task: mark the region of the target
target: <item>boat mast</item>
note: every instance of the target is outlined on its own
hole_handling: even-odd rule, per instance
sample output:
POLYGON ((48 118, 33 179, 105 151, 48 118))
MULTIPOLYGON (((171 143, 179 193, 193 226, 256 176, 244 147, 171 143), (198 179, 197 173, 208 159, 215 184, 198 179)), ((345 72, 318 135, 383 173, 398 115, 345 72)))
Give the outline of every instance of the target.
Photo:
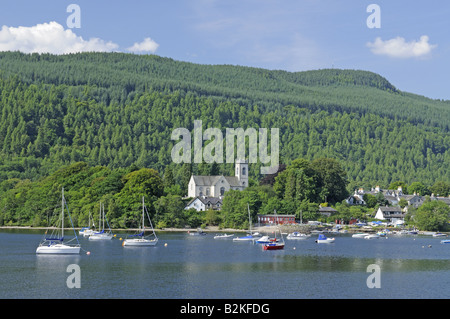
POLYGON ((250 235, 252 235, 252 225, 250 215, 249 203, 248 205, 248 209, 249 221, 249 227, 250 235))
POLYGON ((144 196, 142 198, 142 229, 143 233, 145 231, 144 218, 145 209, 144 196))
POLYGON ((62 188, 62 239, 64 236, 64 201, 65 203, 64 196, 64 188, 62 188))

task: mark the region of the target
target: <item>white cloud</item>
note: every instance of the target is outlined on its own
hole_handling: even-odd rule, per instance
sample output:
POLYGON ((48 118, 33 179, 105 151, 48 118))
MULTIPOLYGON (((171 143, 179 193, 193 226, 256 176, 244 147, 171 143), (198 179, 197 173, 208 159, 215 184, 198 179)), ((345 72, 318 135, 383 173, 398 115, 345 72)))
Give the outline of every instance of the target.
POLYGON ((410 42, 406 42, 404 38, 398 37, 388 40, 384 41, 378 36, 373 43, 370 42, 366 44, 371 50, 374 54, 381 55, 386 55, 392 57, 400 58, 404 58, 423 57, 429 55, 433 49, 438 45, 429 44, 429 37, 425 35, 421 36, 419 41, 414 40, 410 42))
POLYGON ((149 52, 154 53, 157 49, 159 46, 160 45, 150 38, 145 38, 142 42, 138 43, 134 43, 134 45, 126 49, 129 51, 132 52, 149 52))
POLYGON ((112 42, 107 42, 98 38, 92 38, 86 41, 82 37, 78 36, 69 29, 65 30, 63 26, 58 23, 53 21, 48 23, 38 24, 31 27, 23 27, 25 26, 13 27, 3 26, 0 31, 0 51, 20 51, 26 53, 46 53, 61 54, 91 51, 113 51, 117 49, 118 45, 112 42))

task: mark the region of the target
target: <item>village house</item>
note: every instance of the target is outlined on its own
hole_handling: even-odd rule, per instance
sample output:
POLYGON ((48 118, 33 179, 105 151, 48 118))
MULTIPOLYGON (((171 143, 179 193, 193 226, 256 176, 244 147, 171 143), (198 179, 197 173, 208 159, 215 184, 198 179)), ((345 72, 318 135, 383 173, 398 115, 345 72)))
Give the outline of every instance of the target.
POLYGON ((376 213, 375 218, 381 220, 386 220, 391 224, 397 225, 398 224, 402 224, 404 221, 405 213, 403 213, 400 207, 379 207, 376 213))
POLYGON ((318 212, 322 215, 326 217, 330 217, 333 213, 334 214, 339 212, 331 207, 323 207, 320 205, 319 204, 319 208, 318 212))
POLYGON ((189 209, 193 208, 197 210, 198 211, 205 211, 209 209, 218 210, 220 210, 222 206, 222 198, 220 197, 212 197, 198 196, 193 199, 186 205, 185 209, 189 209))

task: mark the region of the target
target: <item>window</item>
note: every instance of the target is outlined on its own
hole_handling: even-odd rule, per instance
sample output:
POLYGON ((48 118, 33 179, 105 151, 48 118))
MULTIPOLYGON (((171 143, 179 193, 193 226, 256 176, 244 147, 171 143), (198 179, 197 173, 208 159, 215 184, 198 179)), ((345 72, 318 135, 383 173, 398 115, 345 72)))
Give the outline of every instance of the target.
POLYGON ((225 187, 221 187, 220 190, 220 195, 223 196, 225 192, 225 187))
POLYGON ((246 175, 246 167, 243 167, 242 170, 242 175, 246 175))
POLYGON ((210 194, 210 188, 206 188, 206 196, 209 196, 210 194))

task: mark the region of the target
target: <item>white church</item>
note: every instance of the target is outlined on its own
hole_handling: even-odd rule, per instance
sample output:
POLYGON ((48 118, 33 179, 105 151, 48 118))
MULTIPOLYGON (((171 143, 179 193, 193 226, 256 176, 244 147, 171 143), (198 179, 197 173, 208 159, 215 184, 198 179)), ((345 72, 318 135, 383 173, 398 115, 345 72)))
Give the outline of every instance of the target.
POLYGON ((221 209, 222 199, 226 192, 230 190, 243 190, 248 187, 248 162, 244 160, 236 160, 235 167, 235 176, 224 176, 222 175, 214 176, 192 175, 188 185, 188 197, 194 198, 186 205, 185 209, 194 208, 198 210, 217 209, 221 209))

